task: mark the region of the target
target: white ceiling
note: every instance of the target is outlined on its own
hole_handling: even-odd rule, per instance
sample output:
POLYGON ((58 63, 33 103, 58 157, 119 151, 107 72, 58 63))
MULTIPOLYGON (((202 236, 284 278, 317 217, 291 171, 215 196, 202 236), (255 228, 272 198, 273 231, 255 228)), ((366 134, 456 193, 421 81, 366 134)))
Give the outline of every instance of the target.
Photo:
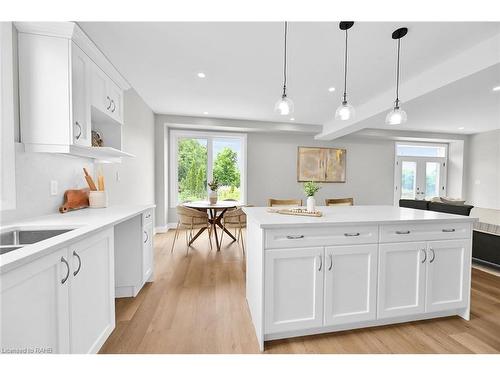
MULTIPOLYGON (((282 81, 283 25, 278 22, 231 23, 215 22, 81 22, 81 26, 154 111, 158 113, 204 116, 240 119, 270 121, 283 121, 283 117, 273 113, 274 102, 280 97, 282 81), (207 78, 201 79, 197 77, 197 72, 204 72, 207 78)), ((429 23, 357 22, 349 33, 349 72, 348 91, 350 102, 355 106, 366 102, 379 93, 394 86, 396 44, 391 38, 392 30, 402 26, 410 28, 408 34, 402 41, 402 81, 423 72, 438 63, 500 32, 500 23, 448 22, 429 23)), ((332 118, 342 95, 343 33, 338 30, 338 22, 294 22, 289 24, 288 94, 295 104, 294 122, 308 124, 323 124, 332 118), (337 87, 334 93, 327 92, 330 86, 337 87)), ((452 110, 458 107, 454 103, 454 96, 471 90, 461 86, 462 90, 449 90, 440 94, 441 89, 431 95, 441 100, 425 102, 436 112, 441 104, 452 110)), ((416 128, 430 127, 437 132, 436 124, 422 121, 416 128)), ((412 112, 408 106, 410 117, 420 111, 412 112)), ((420 97, 415 103, 426 99, 420 97)))
POLYGON ((407 112, 408 120, 405 124, 396 126, 386 125, 385 120, 386 112, 384 112, 365 120, 361 123, 363 128, 373 128, 397 130, 405 130, 463 134, 470 134, 500 129, 500 91, 492 91, 493 87, 500 86, 500 63, 486 69, 403 104, 402 108, 407 112))

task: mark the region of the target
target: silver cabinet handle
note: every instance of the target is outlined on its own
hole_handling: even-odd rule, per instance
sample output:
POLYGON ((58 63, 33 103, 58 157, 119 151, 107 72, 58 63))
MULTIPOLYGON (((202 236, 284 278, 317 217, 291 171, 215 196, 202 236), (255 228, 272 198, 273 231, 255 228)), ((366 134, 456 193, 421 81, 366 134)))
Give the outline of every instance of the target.
POLYGON ((106 98, 109 102, 109 104, 106 109, 109 110, 111 108, 111 104, 112 100, 111 99, 108 95, 106 98))
POLYGON ((77 128, 78 126, 79 133, 76 135, 75 136, 76 140, 79 140, 82 134, 82 128, 80 124, 79 125, 78 121, 75 121, 75 124, 77 128))
POLYGON ((318 271, 321 271, 322 269, 323 262, 323 258, 320 254, 319 256, 320 262, 320 267, 319 265, 318 271))
POLYGON ((435 253, 433 249, 432 248, 428 249, 430 250, 432 254, 432 258, 430 259, 429 263, 433 263, 433 262, 435 259, 435 253))
POLYGON ((78 260, 78 266, 77 270, 73 272, 73 276, 76 276, 80 271, 82 263, 81 260, 80 256, 75 252, 77 251, 73 251, 73 256, 76 256, 78 260))
POLYGON ((150 239, 149 238, 148 234, 145 230, 144 233, 146 236, 146 240, 145 238, 144 243, 148 243, 146 242, 150 239))
POLYGON ((329 269, 328 267, 329 272, 332 268, 333 266, 333 258, 332 254, 329 254, 330 264, 329 269))
POLYGON ((113 108, 111 110, 114 114, 116 107, 114 100, 111 101, 111 102, 113 106, 113 108))
POLYGON ((304 238, 304 235, 287 235, 286 238, 289 239, 300 239, 304 238))
POLYGON ((427 258, 427 253, 425 249, 421 249, 421 253, 422 251, 424 255, 424 259, 420 262, 422 263, 426 263, 425 262, 427 258))
POLYGON ((360 233, 358 232, 354 233, 344 233, 344 236, 349 237, 353 237, 360 236, 360 233))
POLYGON ((410 231, 408 230, 404 231, 396 231, 395 233, 399 235, 408 234, 410 234, 410 231))
POLYGON ((453 228, 450 228, 446 229, 442 229, 442 232, 448 233, 453 232, 455 232, 455 229, 453 228))
POLYGON ((61 280, 61 284, 64 284, 67 280, 69 276, 70 270, 69 264, 68 264, 67 260, 63 257, 62 256, 60 261, 65 264, 67 269, 66 276, 61 280))

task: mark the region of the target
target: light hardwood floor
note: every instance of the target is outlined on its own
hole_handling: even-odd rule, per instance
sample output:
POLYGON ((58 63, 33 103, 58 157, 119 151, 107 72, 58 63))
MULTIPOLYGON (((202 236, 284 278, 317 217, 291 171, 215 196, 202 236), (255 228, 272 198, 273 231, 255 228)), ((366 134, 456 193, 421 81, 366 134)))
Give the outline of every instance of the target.
MULTIPOLYGON (((245 270, 242 249, 225 236, 221 252, 210 251, 206 236, 199 238, 185 257, 185 241, 177 241, 174 253, 170 253, 173 236, 173 230, 155 237, 155 282, 147 284, 135 298, 116 299, 116 328, 101 350, 101 353, 258 353, 258 347, 245 298, 245 270)), ((472 312, 470 322, 455 317, 356 330, 267 342, 265 353, 500 353, 500 277, 473 268, 472 275, 472 312)))

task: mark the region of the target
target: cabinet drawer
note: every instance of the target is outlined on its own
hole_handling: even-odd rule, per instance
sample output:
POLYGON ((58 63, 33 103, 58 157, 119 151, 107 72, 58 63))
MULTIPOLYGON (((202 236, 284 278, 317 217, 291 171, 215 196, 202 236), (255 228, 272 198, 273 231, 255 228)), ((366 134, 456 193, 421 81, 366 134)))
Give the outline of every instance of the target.
POLYGON ((142 217, 143 226, 148 225, 146 224, 152 223, 153 219, 153 217, 152 210, 147 210, 143 212, 142 217))
POLYGON ((374 225, 372 226, 335 226, 327 227, 295 228, 273 229, 266 230, 265 237, 265 247, 269 249, 276 248, 283 248, 304 247, 317 246, 340 245, 378 243, 378 226, 374 225))
POLYGON ((393 242, 420 241, 453 239, 466 238, 470 238, 471 234, 471 224, 467 223, 443 223, 421 224, 403 224, 387 225, 380 225, 380 242, 384 243, 393 242))

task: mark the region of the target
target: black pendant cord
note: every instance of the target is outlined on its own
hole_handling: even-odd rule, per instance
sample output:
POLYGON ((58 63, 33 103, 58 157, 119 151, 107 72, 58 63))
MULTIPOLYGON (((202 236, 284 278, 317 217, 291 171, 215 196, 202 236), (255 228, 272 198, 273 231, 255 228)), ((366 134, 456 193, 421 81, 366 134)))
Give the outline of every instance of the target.
POLYGON ((284 57, 283 84, 283 92, 282 97, 284 98, 286 97, 286 93, 287 73, 287 34, 288 24, 286 20, 284 23, 284 57))
POLYGON ((347 74, 348 54, 347 47, 348 49, 348 33, 346 28, 345 33, 345 50, 344 69, 344 87, 343 100, 343 104, 345 104, 347 103, 346 96, 346 90, 347 74))
POLYGON ((401 39, 398 39, 398 46, 397 51, 398 49, 397 56, 397 71, 396 90, 396 95, 395 108, 399 108, 399 86, 400 66, 400 45, 401 39))

